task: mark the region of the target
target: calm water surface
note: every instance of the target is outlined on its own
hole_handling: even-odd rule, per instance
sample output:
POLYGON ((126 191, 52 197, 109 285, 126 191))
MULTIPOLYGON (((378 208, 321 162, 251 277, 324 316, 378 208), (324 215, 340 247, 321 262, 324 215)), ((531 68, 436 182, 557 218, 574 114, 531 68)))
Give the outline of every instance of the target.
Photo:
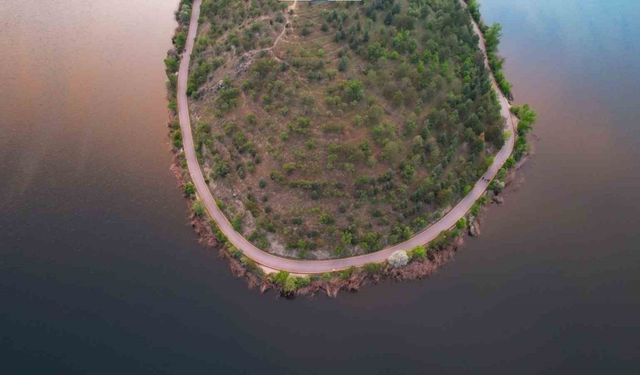
POLYGON ((0 285, 0 366, 2 373, 356 373, 593 373, 637 374, 640 369, 640 102, 640 2, 633 0, 482 0, 485 19, 504 24, 503 52, 518 101, 531 103, 540 114, 534 141, 536 155, 524 169, 524 181, 513 189, 503 207, 490 210, 480 239, 470 240, 454 260, 430 280, 407 283, 387 283, 333 300, 322 297, 289 301, 247 290, 244 281, 235 279, 213 252, 198 245, 186 219, 186 207, 169 168, 162 59, 169 46, 177 0, 43 0, 33 1, 1 0, 0 5, 0 285))

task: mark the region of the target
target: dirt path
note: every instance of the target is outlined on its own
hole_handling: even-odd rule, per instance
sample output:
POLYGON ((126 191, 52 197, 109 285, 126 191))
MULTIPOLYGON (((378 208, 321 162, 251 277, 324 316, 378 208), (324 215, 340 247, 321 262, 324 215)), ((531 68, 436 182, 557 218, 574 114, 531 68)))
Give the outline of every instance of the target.
POLYGON ((291 30, 293 33, 293 29, 292 16, 288 13, 291 11, 295 11, 297 4, 298 0, 294 0, 292 4, 287 7, 287 9, 283 29, 279 35, 275 39, 271 47, 265 48, 258 50, 252 51, 250 52, 251 56, 255 55, 259 52, 270 51, 274 59, 278 61, 278 62, 282 62, 282 59, 279 58, 274 51, 277 45, 284 36, 286 34, 287 30, 291 30))
MULTIPOLYGON (((459 219, 465 216, 477 199, 481 197, 488 187, 489 181, 493 179, 513 151, 515 130, 515 121, 511 115, 509 102, 499 90, 492 75, 492 85, 497 92, 502 114, 506 121, 506 130, 510 132, 502 149, 495 155, 494 162, 469 193, 441 219, 407 241, 384 249, 374 253, 347 258, 327 260, 302 260, 285 258, 270 254, 256 247, 235 230, 217 205, 211 191, 206 183, 195 153, 186 92, 190 61, 197 30, 201 0, 194 0, 191 21, 186 45, 178 75, 178 87, 177 91, 179 115, 179 120, 183 137, 184 152, 190 174, 199 196, 211 217, 234 246, 259 264, 273 270, 281 270, 299 274, 313 274, 329 272, 367 264, 384 262, 394 252, 400 250, 410 250, 417 246, 426 244, 433 240, 441 233, 453 227, 459 219)), ((480 48, 486 54, 483 39, 480 37, 480 48)), ((480 36, 479 30, 474 22, 474 30, 480 36)), ((291 6, 296 6, 297 0, 291 6)))

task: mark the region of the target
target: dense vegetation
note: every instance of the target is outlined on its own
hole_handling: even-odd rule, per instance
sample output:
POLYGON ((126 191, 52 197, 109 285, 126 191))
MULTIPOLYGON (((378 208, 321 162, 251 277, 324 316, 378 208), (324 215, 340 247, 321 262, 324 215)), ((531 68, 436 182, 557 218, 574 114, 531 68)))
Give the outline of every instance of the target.
POLYGON ((487 55, 490 67, 496 80, 497 85, 505 96, 510 99, 513 99, 511 85, 506 78, 503 72, 504 59, 498 55, 498 47, 500 40, 502 28, 500 24, 494 24, 490 26, 485 25, 481 18, 479 5, 476 0, 465 0, 467 4, 470 14, 480 29, 484 37, 487 55))
MULTIPOLYGON (((169 102, 168 106, 172 119, 170 123, 170 135, 172 147, 177 150, 182 148, 182 136, 177 117, 177 100, 176 96, 177 86, 177 73, 179 69, 181 55, 184 49, 191 15, 192 4, 192 0, 181 0, 177 11, 175 12, 175 16, 178 26, 175 31, 173 42, 174 48, 169 51, 164 61, 166 74, 168 79, 167 85, 169 102)), ((187 196, 193 195, 194 191, 187 196)))
MULTIPOLYGON (((276 253, 300 257, 335 257, 374 251, 408 238, 442 215, 442 211, 464 196, 492 161, 492 154, 504 144, 503 122, 468 12, 455 0, 375 0, 356 3, 301 3, 295 10, 276 0, 204 0, 200 27, 193 58, 188 92, 191 97, 195 140, 198 153, 215 195, 234 226, 258 246, 276 253)), ((484 28, 489 57, 502 64, 495 54, 500 31, 497 27, 484 28)), ((424 257, 426 249, 415 249, 413 256, 424 257)), ((167 70, 176 69, 172 61, 167 61, 167 70)), ((294 283, 283 275, 281 283, 294 283)))

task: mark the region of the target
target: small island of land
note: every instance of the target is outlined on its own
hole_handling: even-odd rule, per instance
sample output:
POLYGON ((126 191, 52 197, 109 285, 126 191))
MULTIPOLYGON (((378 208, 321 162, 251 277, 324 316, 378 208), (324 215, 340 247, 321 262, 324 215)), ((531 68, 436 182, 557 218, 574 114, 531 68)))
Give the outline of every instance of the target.
POLYGON ((180 122, 172 122, 172 139, 182 166, 187 167, 192 181, 184 183, 185 193, 193 199, 194 216, 203 219, 211 215, 211 230, 232 256, 255 272, 282 270, 269 280, 286 289, 296 289, 297 279, 287 274, 354 273, 352 268, 375 264, 367 270, 401 267, 411 262, 433 262, 437 252, 473 224, 488 188, 493 195, 503 190, 506 173, 527 151, 525 137, 535 116, 526 106, 510 108, 511 88, 501 72, 502 61, 496 54, 500 33, 499 26, 486 27, 480 20, 477 3, 437 0, 385 0, 341 3, 320 1, 304 2, 209 0, 183 1, 177 16, 181 24, 174 39, 176 47, 166 60, 173 110, 178 112, 180 122))

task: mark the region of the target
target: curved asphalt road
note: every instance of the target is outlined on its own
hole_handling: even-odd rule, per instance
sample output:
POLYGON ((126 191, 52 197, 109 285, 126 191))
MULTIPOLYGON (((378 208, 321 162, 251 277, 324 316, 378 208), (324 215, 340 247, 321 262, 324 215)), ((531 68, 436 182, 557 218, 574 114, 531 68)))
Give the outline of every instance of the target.
MULTIPOLYGON (((345 269, 354 266, 362 266, 368 263, 378 263, 386 261, 391 254, 399 250, 411 250, 417 246, 426 244, 436 238, 440 233, 453 227, 459 219, 465 216, 476 200, 482 196, 489 184, 486 180, 482 179, 477 182, 470 193, 466 196, 441 219, 407 241, 381 250, 377 252, 348 258, 325 260, 302 260, 285 258, 268 253, 258 248, 233 229, 232 225, 218 207, 200 168, 194 147, 186 90, 190 60, 197 31, 201 0, 194 0, 186 47, 179 68, 177 94, 180 124, 183 138, 183 145, 189 171, 198 195, 203 202, 212 218, 233 245, 260 265, 276 270, 280 270, 298 274, 309 274, 322 273, 345 269)), ((498 95, 502 115, 506 121, 506 128, 509 132, 509 136, 501 150, 495 156, 494 161, 483 177, 488 180, 492 180, 512 152, 514 146, 515 124, 510 112, 509 102, 500 91, 492 76, 492 84, 498 95)), ((478 27, 474 24, 474 31, 480 36, 478 27)), ((480 48, 485 51, 484 44, 481 37, 480 48)))

